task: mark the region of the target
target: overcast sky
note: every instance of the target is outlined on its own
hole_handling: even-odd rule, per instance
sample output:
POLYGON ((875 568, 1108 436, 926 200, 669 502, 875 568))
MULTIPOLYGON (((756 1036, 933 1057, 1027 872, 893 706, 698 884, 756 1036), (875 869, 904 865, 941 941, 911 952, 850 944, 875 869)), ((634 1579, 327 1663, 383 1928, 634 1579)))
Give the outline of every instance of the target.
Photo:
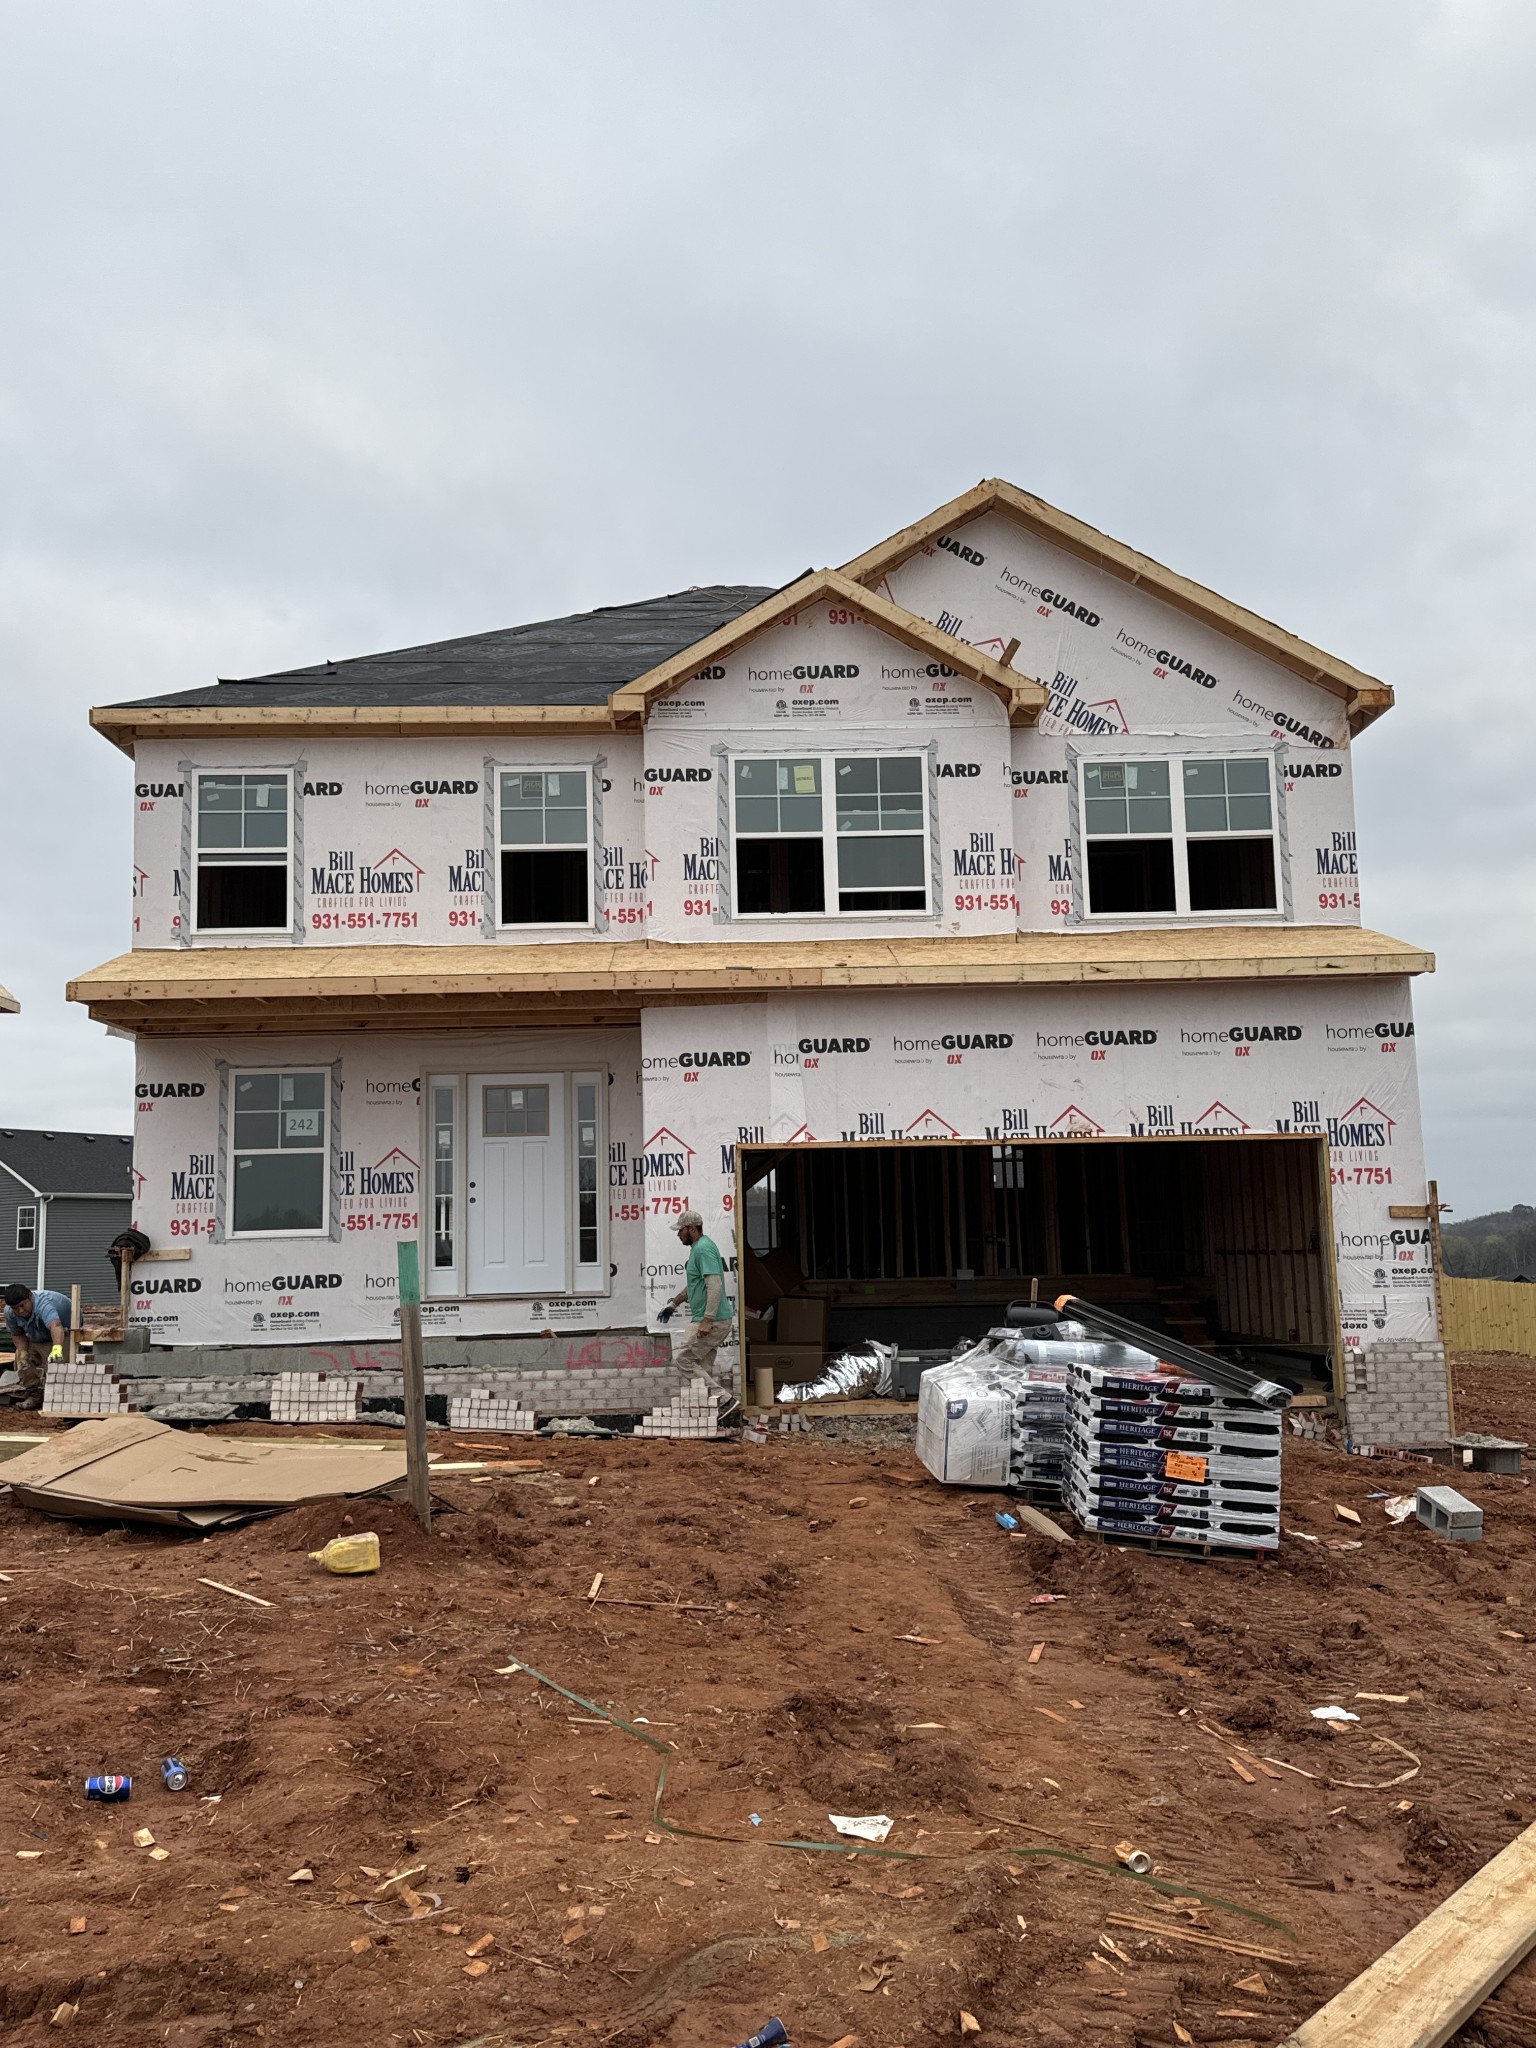
POLYGON ((781 582, 809 564, 837 563, 986 475, 1004 475, 1393 683, 1400 701, 1356 752, 1366 922, 1435 949, 1440 973, 1416 986, 1430 1166, 1459 1215, 1536 1197, 1532 623, 1535 593, 1536 10, 1516 0, 933 5, 933 0, 522 5, 512 0, 0 0, 0 680, 6 746, 0 975, 25 1008, 0 1024, 0 1120, 62 1128, 129 1129, 132 1053, 62 1000, 64 980, 128 945, 131 766, 86 726, 88 706, 720 581, 781 582))

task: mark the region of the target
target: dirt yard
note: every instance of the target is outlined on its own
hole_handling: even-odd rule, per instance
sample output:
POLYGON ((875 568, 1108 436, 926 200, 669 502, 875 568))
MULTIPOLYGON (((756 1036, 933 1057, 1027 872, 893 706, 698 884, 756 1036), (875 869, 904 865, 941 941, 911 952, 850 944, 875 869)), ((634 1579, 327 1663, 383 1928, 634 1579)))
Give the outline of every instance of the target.
MULTIPOLYGON (((728 2048, 779 2014, 798 2048, 906 2048, 960 2038, 962 2011, 979 2022, 981 2048, 1277 2041, 1536 1815, 1536 1502, 1522 1478, 1457 1477, 1488 1518, 1482 1545, 1450 1545, 1367 1498, 1450 1474, 1291 1446, 1287 1542, 1270 1561, 1198 1561, 999 1531, 995 1497, 941 1490, 905 1451, 825 1443, 548 1445, 440 1436, 472 1457, 541 1458, 541 1469, 446 1481, 430 1541, 393 1504, 355 1505, 350 1525, 380 1532, 385 1564, 376 1578, 337 1579, 306 1558, 347 1521, 328 1505, 208 1540, 52 1521, 0 1502, 0 2022, 14 2043, 57 2041, 49 2016, 76 2004, 75 2042, 459 2047, 554 2042, 728 2048), (522 1662, 670 1745, 668 1784, 652 1813, 660 1754, 511 1665, 522 1662), (830 1851, 832 1815, 890 1814, 889 1856, 830 1851), (86 1775, 131 1772, 130 1805, 86 1804, 86 1775), (1128 1838, 1154 1858, 1156 1885, 1118 1868, 1114 1845, 1128 1838), (191 1768, 187 1792, 165 1792, 158 1763, 174 1753, 191 1768), (1361 1717, 1337 1732, 1308 1711, 1333 1702, 1361 1717), (197 1583, 205 1575, 260 1595, 260 1608, 197 1583)), ((1518 1433, 1536 1395, 1536 1361, 1462 1360, 1457 1423, 1518 1433)), ((1536 1966, 1525 1966, 1457 2039, 1509 2048, 1536 2040, 1536 1966)))

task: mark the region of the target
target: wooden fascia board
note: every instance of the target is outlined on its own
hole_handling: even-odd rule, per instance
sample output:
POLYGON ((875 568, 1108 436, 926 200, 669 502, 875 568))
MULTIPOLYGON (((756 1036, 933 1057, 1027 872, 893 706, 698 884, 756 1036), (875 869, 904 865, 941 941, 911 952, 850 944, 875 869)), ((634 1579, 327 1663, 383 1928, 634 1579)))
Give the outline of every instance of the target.
POLYGON ((700 670, 729 657, 760 634, 810 606, 829 598, 859 612, 873 625, 913 651, 940 662, 996 695, 1014 713, 1037 715, 1049 699, 1039 682, 1007 669, 988 656, 833 569, 810 574, 615 692, 609 702, 614 713, 644 714, 652 702, 689 682, 700 670))
POLYGON ((1065 512, 1000 479, 990 479, 845 565, 843 574, 871 588, 938 535, 997 509, 1051 544, 1136 587, 1140 587, 1213 630, 1347 701, 1353 730, 1359 730, 1391 707, 1395 695, 1388 685, 1065 512))
POLYGON ((843 565, 841 573, 852 581, 874 589, 881 579, 929 544, 938 535, 967 524, 993 508, 997 498, 997 487, 994 481, 984 481, 843 565))
POLYGON ((137 743, 154 739, 267 738, 280 734, 299 738, 358 737, 494 736, 515 731, 568 735, 613 731, 617 722, 607 703, 589 706, 223 706, 102 707, 91 710, 90 724, 130 757, 137 743))
POLYGON ((508 1000, 518 1000, 517 1026, 571 1010, 637 1013, 640 1008, 759 997, 769 991, 936 989, 1366 979, 1433 972, 1434 955, 1409 947, 1375 952, 1266 950, 1259 934, 1241 954, 1107 957, 1097 954, 965 959, 942 954, 910 959, 890 956, 856 960, 801 959, 759 964, 643 960, 562 972, 555 965, 494 973, 263 975, 258 970, 194 982, 181 978, 88 975, 68 984, 67 994, 98 1020, 153 1030, 185 1017, 201 1028, 237 1029, 240 1017, 263 1018, 275 1007, 287 1018, 342 1021, 387 1011, 399 1029, 407 1013, 428 1020, 448 1007, 504 1014, 508 1000))

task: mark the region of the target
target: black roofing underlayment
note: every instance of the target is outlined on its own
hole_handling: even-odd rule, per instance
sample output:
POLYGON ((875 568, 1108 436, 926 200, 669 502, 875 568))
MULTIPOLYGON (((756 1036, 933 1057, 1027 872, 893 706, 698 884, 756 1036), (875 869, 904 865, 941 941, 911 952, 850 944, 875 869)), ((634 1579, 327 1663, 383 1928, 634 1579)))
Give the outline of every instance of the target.
POLYGON ((727 624, 774 593, 768 586, 702 586, 651 600, 352 659, 347 659, 140 700, 119 709, 167 706, 309 706, 600 705, 616 689, 727 624))

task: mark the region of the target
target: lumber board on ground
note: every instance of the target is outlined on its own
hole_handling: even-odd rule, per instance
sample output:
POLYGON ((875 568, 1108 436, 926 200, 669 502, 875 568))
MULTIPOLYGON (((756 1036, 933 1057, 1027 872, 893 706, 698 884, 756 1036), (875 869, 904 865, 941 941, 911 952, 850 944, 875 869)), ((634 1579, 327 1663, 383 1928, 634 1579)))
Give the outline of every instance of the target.
POLYGON ((1442 2048, 1513 1968, 1536 1946, 1536 1828, 1533 1824, 1284 2041, 1280 2048, 1442 2048))

